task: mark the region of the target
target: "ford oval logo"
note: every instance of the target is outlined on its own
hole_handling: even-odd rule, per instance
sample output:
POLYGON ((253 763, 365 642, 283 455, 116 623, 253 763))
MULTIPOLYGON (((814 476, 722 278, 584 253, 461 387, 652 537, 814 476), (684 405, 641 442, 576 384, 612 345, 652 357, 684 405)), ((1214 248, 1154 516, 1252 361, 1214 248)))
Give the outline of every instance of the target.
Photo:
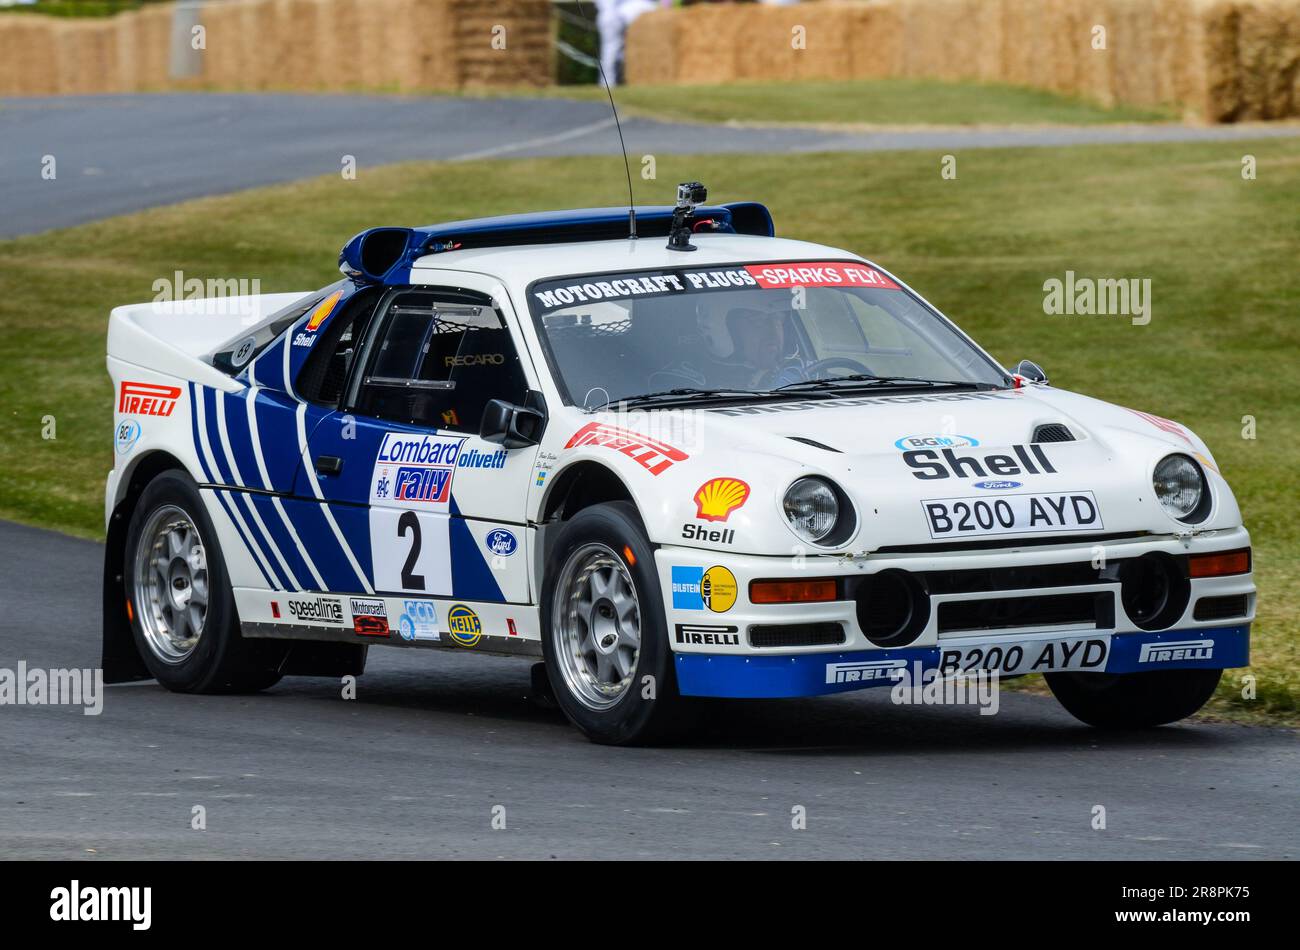
POLYGON ((973 487, 980 489, 997 490, 1012 489, 1021 487, 1022 483, 1016 481, 1006 480, 987 480, 975 483, 973 487))
POLYGON ((907 451, 930 448, 949 448, 972 447, 980 445, 979 440, 969 436, 968 435, 920 435, 908 436, 898 439, 894 444, 896 448, 907 451))
POLYGON ((514 534, 506 529, 494 529, 486 536, 486 546, 494 555, 505 557, 512 555, 516 551, 518 543, 514 534))

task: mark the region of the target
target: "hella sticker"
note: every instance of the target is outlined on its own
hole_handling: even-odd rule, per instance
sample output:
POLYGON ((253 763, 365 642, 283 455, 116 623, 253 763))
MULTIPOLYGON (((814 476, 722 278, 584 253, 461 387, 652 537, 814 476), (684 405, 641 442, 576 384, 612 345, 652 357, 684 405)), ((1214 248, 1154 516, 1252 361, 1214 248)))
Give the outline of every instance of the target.
POLYGON ((478 644, 482 635, 482 628, 480 620, 476 613, 469 606, 462 604, 455 604, 449 610, 447 616, 447 628, 453 640, 458 644, 463 646, 472 647, 478 644))

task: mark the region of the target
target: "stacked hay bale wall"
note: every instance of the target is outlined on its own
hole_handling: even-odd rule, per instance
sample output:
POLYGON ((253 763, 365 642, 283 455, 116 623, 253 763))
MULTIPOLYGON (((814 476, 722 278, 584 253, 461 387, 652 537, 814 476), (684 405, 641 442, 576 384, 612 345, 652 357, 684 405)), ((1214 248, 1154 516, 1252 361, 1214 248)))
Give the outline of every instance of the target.
POLYGON ((744 80, 834 80, 893 77, 1002 82, 1084 96, 1103 103, 1139 106, 1181 105, 1189 117, 1215 121, 1300 117, 1300 0, 864 0, 787 6, 705 5, 651 12, 633 23, 627 42, 627 75, 630 83, 710 84, 744 80), (1104 48, 1098 48, 1098 28, 1104 28, 1104 48))
POLYGON ((0 14, 0 95, 107 93, 192 87, 241 90, 409 90, 550 84, 552 78, 550 5, 546 0, 225 0, 205 4, 189 18, 203 27, 204 49, 195 52, 193 76, 172 75, 173 5, 155 5, 107 18, 71 19, 22 14, 0 14))

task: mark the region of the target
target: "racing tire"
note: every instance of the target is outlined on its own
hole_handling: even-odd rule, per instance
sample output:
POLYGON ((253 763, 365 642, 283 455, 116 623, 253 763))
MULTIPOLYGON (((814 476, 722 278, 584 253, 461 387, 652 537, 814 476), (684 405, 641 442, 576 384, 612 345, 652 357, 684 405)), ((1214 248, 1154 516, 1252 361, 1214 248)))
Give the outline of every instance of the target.
POLYGON ((272 686, 282 677, 276 670, 280 652, 273 645, 247 641, 241 637, 233 594, 215 531, 194 481, 186 473, 172 469, 157 476, 146 486, 132 515, 126 538, 123 562, 131 629, 136 648, 152 676, 168 690, 190 693, 222 693, 253 692, 272 686))
POLYGON ((642 745, 668 741, 690 726, 689 706, 678 693, 660 583, 655 568, 654 552, 633 504, 613 501, 584 509, 562 525, 548 554, 541 601, 543 659, 554 698, 569 720, 594 743, 616 745, 642 745))
POLYGON ((1062 706, 1076 718, 1089 725, 1105 729, 1143 729, 1171 723, 1186 718, 1200 709, 1214 693, 1223 670, 1185 669, 1119 674, 1059 672, 1045 674, 1048 685, 1062 706))

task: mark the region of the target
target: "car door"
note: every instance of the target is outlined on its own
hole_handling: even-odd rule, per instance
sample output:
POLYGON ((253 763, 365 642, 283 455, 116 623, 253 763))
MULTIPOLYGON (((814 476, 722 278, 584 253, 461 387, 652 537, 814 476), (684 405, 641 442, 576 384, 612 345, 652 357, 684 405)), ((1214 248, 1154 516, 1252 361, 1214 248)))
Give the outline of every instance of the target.
POLYGON ((525 535, 527 490, 537 446, 507 450, 478 436, 485 405, 495 398, 522 405, 531 399, 527 374, 507 320, 486 295, 453 288, 409 287, 388 290, 369 323, 337 408, 325 414, 311 432, 300 495, 315 496, 331 510, 375 593, 500 603, 528 603, 531 599, 525 535))

